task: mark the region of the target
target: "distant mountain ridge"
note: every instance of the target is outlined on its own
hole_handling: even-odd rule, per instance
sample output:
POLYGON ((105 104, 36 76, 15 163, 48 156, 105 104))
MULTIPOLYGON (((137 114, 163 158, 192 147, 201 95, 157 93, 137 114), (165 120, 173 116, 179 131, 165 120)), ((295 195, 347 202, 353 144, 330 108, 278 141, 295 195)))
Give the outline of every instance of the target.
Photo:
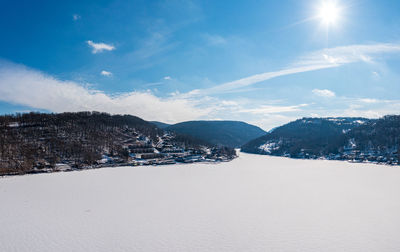
POLYGON ((158 128, 163 129, 164 129, 171 125, 172 124, 169 124, 157 121, 148 121, 151 123, 158 127, 158 128))
POLYGON ((190 136, 194 138, 199 139, 218 146, 239 147, 245 143, 253 139, 261 136, 267 133, 260 128, 256 126, 248 124, 244 122, 236 121, 188 121, 186 122, 178 123, 164 128, 164 130, 170 131, 190 136))
POLYGON ((277 128, 263 136, 250 141, 242 146, 243 152, 300 158, 318 158, 322 157, 330 159, 339 159, 366 161, 380 161, 388 163, 395 163, 399 161, 399 155, 398 151, 400 143, 400 116, 386 116, 379 119, 353 118, 342 117, 334 118, 303 118, 277 128))

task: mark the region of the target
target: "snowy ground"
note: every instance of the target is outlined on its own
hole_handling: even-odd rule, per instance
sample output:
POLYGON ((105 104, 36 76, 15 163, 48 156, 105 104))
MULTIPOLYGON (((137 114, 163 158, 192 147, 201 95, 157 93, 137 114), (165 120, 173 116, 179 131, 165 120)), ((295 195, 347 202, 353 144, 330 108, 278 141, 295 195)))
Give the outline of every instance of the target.
POLYGON ((344 162, 295 160, 283 158, 242 154, 239 158, 231 162, 217 165, 202 164, 149 167, 107 168, 77 172, 47 174, 0 178, 0 251, 52 251, 186 251, 330 251, 341 252, 352 251, 369 252, 400 251, 400 168, 363 164, 352 164, 344 162))

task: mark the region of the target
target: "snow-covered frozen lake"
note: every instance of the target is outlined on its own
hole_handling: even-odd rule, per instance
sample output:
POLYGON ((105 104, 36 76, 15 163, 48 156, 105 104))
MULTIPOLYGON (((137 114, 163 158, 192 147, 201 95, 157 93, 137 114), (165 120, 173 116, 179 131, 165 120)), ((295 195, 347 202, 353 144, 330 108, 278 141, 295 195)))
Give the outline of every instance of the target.
POLYGON ((330 161, 311 161, 242 154, 239 158, 229 163, 141 167, 108 168, 78 172, 46 174, 0 178, 0 251, 27 251, 31 252, 60 251, 207 251, 336 251, 382 252, 391 251, 400 251, 400 167, 393 167, 330 161))

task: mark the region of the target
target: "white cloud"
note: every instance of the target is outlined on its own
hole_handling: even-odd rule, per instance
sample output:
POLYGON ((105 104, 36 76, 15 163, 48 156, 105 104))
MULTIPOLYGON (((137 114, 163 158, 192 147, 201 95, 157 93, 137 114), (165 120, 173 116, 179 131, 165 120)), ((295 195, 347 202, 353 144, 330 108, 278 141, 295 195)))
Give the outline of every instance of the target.
POLYGON ((366 103, 372 104, 370 103, 376 103, 380 102, 378 99, 364 98, 358 100, 361 102, 366 103))
POLYGON ((289 114, 293 119, 307 104, 293 105, 280 105, 275 103, 282 103, 277 101, 269 101, 273 103, 268 105, 250 100, 223 100, 208 96, 192 98, 183 98, 178 95, 174 95, 164 98, 157 97, 149 91, 139 92, 129 92, 117 94, 107 94, 101 91, 89 88, 79 83, 71 81, 62 81, 41 72, 18 65, 8 63, 4 65, 0 60, 0 100, 9 103, 27 106, 33 109, 42 109, 54 112, 79 111, 100 111, 115 114, 130 114, 138 116, 146 120, 155 120, 172 123, 190 120, 196 120, 218 118, 225 120, 237 120, 255 122, 267 118, 271 118, 268 122, 264 120, 261 125, 267 129, 279 125, 281 121, 286 121, 288 117, 280 114, 289 114))
POLYGON ((335 93, 333 91, 326 89, 314 89, 313 88, 312 93, 318 96, 325 97, 335 97, 335 93))
POLYGON ((325 103, 320 104, 309 109, 300 112, 304 114, 297 113, 297 117, 306 116, 312 116, 316 114, 321 117, 338 117, 342 116, 376 118, 381 117, 385 115, 392 114, 399 114, 400 108, 400 100, 384 100, 372 98, 346 97, 340 96, 336 96, 335 98, 330 100, 329 104, 325 103))
POLYGON ((281 76, 290 75, 292 74, 305 72, 318 70, 332 67, 332 65, 314 65, 312 66, 305 66, 293 68, 286 69, 274 72, 270 72, 259 74, 244 78, 234 81, 225 83, 208 89, 198 90, 194 90, 192 94, 205 94, 222 93, 230 90, 244 87, 260 82, 264 81, 281 76))
POLYGON ((257 108, 249 109, 244 109, 237 112, 239 112, 243 113, 262 114, 269 114, 284 113, 291 112, 300 111, 302 107, 308 106, 308 104, 299 104, 301 105, 288 106, 268 105, 263 105, 257 108))
POLYGON ((96 54, 97 53, 105 51, 110 51, 115 50, 115 47, 112 45, 107 44, 103 43, 94 43, 93 41, 89 40, 88 39, 87 43, 91 48, 92 46, 92 53, 96 54))
POLYGON ((100 74, 104 76, 105 76, 109 77, 113 75, 112 73, 108 71, 102 70, 100 74))
POLYGON ((173 79, 169 76, 166 76, 162 79, 167 80, 171 80, 173 79))
MULTIPOLYGON (((287 68, 278 71, 262 73, 219 85, 212 88, 194 90, 183 94, 178 92, 165 98, 160 98, 149 92, 129 92, 116 95, 88 88, 76 82, 58 80, 50 76, 34 70, 11 64, 2 64, 0 60, 0 100, 7 102, 56 112, 71 111, 94 110, 112 113, 131 114, 139 116, 147 120, 157 120, 171 123, 188 120, 218 118, 222 119, 241 120, 256 123, 266 129, 279 125, 283 122, 305 116, 316 114, 323 116, 364 116, 375 117, 400 112, 400 101, 386 101, 369 98, 355 98, 337 97, 331 90, 315 89, 314 93, 327 97, 336 97, 327 104, 319 104, 315 106, 303 104, 291 104, 284 101, 268 105, 268 101, 254 101, 222 100, 208 95, 223 92, 242 91, 243 87, 281 76, 335 67, 356 62, 373 62, 378 54, 400 52, 400 45, 386 44, 377 44, 369 46, 351 46, 326 49, 307 55, 287 68)), ((97 49, 101 51, 108 49, 97 49)), ((165 76, 167 80, 169 76, 165 76)))
POLYGON ((373 56, 379 54, 396 53, 400 53, 400 44, 374 44, 372 45, 354 45, 331 48, 320 50, 306 55, 299 60, 293 63, 290 67, 280 70, 253 75, 248 77, 218 85, 208 89, 194 90, 184 95, 187 96, 193 96, 203 94, 223 93, 235 89, 241 88, 274 78, 299 73, 314 71, 323 69, 339 67, 346 64, 361 62, 369 63, 373 62, 373 56))
POLYGON ((370 105, 372 106, 361 106, 363 105, 357 106, 351 105, 346 109, 342 111, 339 113, 333 113, 331 112, 332 115, 337 116, 359 117, 372 118, 377 118, 381 117, 385 115, 395 114, 398 115, 400 110, 400 101, 392 100, 393 101, 389 101, 377 102, 370 105))
POLYGON ((206 115, 210 112, 210 108, 197 108, 196 103, 189 100, 174 98, 159 98, 149 92, 131 92, 115 95, 108 95, 98 90, 90 89, 78 83, 71 81, 62 81, 40 72, 18 65, 0 62, 0 100, 11 103, 28 106, 37 109, 43 109, 54 112, 77 111, 102 111, 114 114, 132 114, 143 118, 146 120, 158 120, 166 122, 176 122, 196 119, 206 115))
POLYGON ((76 21, 82 18, 81 17, 81 16, 77 14, 73 14, 73 16, 72 16, 74 21, 76 21))

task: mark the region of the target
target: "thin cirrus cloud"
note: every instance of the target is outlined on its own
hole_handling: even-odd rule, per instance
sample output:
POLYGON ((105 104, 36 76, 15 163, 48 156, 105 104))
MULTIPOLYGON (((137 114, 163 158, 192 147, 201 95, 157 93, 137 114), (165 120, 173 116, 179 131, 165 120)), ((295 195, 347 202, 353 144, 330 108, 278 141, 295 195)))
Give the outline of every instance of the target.
POLYGON ((313 89, 312 92, 315 95, 322 97, 334 97, 336 96, 334 92, 330 90, 326 89, 313 89))
POLYGON ((261 114, 262 115, 270 114, 283 113, 291 112, 300 111, 302 107, 305 107, 309 105, 307 104, 299 104, 301 105, 285 106, 278 106, 264 105, 257 108, 251 109, 244 109, 239 111, 239 112, 244 113, 261 114))
POLYGON ((380 43, 379 44, 365 45, 354 45, 323 49, 306 55, 295 62, 289 67, 281 70, 263 73, 254 75, 237 80, 221 84, 210 88, 193 90, 183 96, 191 96, 222 93, 252 85, 261 82, 271 79, 283 76, 306 72, 338 67, 347 64, 355 63, 359 62, 372 63, 374 59, 374 56, 378 55, 400 53, 400 44, 380 43))
POLYGON ((115 50, 115 47, 113 45, 102 43, 96 43, 90 40, 88 40, 87 43, 92 49, 92 53, 94 54, 99 53, 105 51, 110 51, 115 50))

